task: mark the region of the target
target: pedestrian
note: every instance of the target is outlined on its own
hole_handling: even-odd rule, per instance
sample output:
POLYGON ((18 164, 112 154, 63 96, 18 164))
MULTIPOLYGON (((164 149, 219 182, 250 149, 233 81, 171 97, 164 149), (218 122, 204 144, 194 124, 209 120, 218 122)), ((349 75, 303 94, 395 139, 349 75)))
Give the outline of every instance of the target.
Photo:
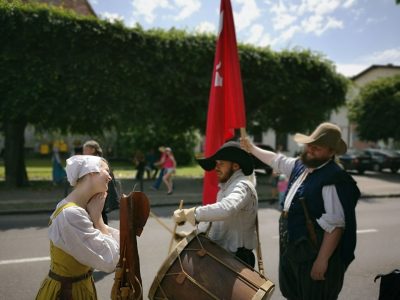
MULTIPOLYGON (((113 173, 110 168, 110 175, 112 179, 108 184, 108 191, 106 201, 102 212, 102 216, 105 223, 108 224, 108 218, 107 213, 119 208, 119 196, 117 190, 117 186, 115 178, 113 173)), ((89 140, 83 144, 82 150, 84 155, 92 155, 96 156, 103 157, 103 153, 102 149, 97 141, 93 140, 89 140)))
POLYGON ((58 147, 54 146, 53 148, 52 161, 52 177, 53 183, 54 185, 58 185, 63 183, 66 177, 66 174, 63 165, 62 165, 58 147))
POLYGON ((160 146, 158 149, 161 154, 160 159, 156 162, 154 164, 156 167, 160 169, 159 175, 153 184, 151 188, 154 190, 158 190, 160 188, 163 178, 165 170, 164 169, 164 165, 166 153, 165 152, 165 148, 164 146, 160 146))
POLYGON ((137 151, 134 157, 134 162, 136 170, 135 182, 140 184, 140 191, 143 191, 143 183, 145 168, 145 157, 141 151, 137 151))
POLYGON ((50 270, 43 282, 36 297, 37 300, 70 299, 78 300, 97 299, 96 291, 92 275, 93 269, 109 272, 113 272, 119 260, 119 231, 104 224, 101 214, 107 193, 108 183, 111 179, 107 162, 103 158, 95 156, 79 155, 67 159, 66 173, 68 181, 75 188, 66 198, 59 202, 50 218, 48 234, 50 241, 50 253, 51 259, 50 270))
POLYGON ((167 195, 171 195, 173 192, 173 187, 174 189, 173 182, 173 176, 175 175, 176 171, 176 161, 171 148, 166 146, 165 151, 165 160, 163 164, 164 170, 163 181, 165 184, 167 188, 167 195))
POLYGON ((354 252, 356 244, 356 225, 355 208, 360 192, 354 179, 336 163, 335 156, 345 153, 347 148, 346 144, 341 137, 341 131, 339 127, 331 123, 321 123, 311 135, 296 134, 293 140, 304 145, 304 149, 299 158, 291 158, 258 148, 246 138, 241 140, 242 147, 264 162, 289 178, 288 189, 285 196, 284 207, 279 220, 280 250, 279 277, 280 288, 283 296, 289 299, 301 299, 305 300, 322 299, 326 300, 337 299, 342 287, 345 271, 354 258, 354 252))
POLYGON ((219 191, 217 195, 216 203, 199 207, 195 207, 188 209, 179 209, 174 211, 173 218, 178 225, 185 221, 189 221, 193 226, 199 222, 199 231, 206 232, 210 239, 248 264, 253 267, 255 266, 255 257, 253 251, 257 246, 256 225, 256 220, 258 204, 258 198, 254 183, 250 180, 248 176, 253 174, 254 169, 252 157, 245 151, 240 148, 240 143, 231 141, 226 143, 213 155, 207 158, 197 160, 202 168, 207 171, 215 170, 219 181, 219 191))
POLYGON ((146 165, 145 166, 145 170, 147 174, 147 179, 155 179, 158 173, 158 169, 155 165, 156 161, 157 163, 157 158, 154 149, 152 148, 146 153, 145 157, 145 161, 146 165))
POLYGON ((271 199, 275 201, 279 196, 278 188, 279 176, 280 174, 272 170, 271 176, 270 181, 271 179, 271 199))

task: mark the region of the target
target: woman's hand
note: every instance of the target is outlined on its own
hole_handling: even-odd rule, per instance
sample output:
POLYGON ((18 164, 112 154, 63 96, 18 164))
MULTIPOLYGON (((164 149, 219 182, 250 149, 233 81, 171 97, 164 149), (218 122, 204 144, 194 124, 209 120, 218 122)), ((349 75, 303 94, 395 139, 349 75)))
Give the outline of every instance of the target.
POLYGON ((102 233, 107 234, 108 234, 108 231, 106 226, 103 221, 102 216, 102 211, 104 207, 106 196, 107 198, 107 192, 101 192, 103 193, 98 193, 93 196, 89 201, 87 205, 87 210, 93 222, 95 228, 99 229, 102 233))

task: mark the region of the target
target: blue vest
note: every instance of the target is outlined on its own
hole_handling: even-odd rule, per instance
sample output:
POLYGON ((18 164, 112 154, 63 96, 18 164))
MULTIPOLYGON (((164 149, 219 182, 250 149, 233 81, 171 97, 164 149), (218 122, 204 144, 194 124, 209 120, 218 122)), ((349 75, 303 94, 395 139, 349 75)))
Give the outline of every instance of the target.
MULTIPOLYGON (((354 258, 354 252, 356 244, 356 228, 355 207, 360 196, 360 192, 354 179, 345 171, 332 160, 320 169, 316 169, 308 175, 297 191, 290 206, 288 214, 288 236, 289 242, 293 242, 302 238, 309 236, 307 230, 304 210, 299 200, 302 197, 304 197, 308 212, 314 224, 316 231, 323 233, 323 231, 316 221, 325 212, 322 194, 323 187, 327 185, 335 185, 340 201, 343 207, 345 218, 345 228, 339 246, 342 259, 347 267, 354 258)), ((298 177, 303 173, 306 168, 300 160, 297 160, 289 180, 288 189, 289 190, 298 177)))

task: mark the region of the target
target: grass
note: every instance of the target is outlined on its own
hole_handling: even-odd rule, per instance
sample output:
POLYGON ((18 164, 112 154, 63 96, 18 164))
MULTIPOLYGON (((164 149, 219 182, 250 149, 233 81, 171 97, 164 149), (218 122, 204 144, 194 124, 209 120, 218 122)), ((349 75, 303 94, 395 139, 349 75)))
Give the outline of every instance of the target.
MULTIPOLYGON (((51 181, 52 177, 52 170, 51 161, 47 159, 28 159, 26 162, 27 173, 30 180, 51 181)), ((111 163, 114 174, 116 178, 134 178, 136 173, 135 167, 126 162, 117 161, 111 163)), ((203 176, 204 172, 199 165, 195 164, 197 165, 177 167, 176 176, 185 177, 198 178, 203 176)), ((4 163, 0 160, 0 181, 4 181, 5 177, 5 172, 4 163)))

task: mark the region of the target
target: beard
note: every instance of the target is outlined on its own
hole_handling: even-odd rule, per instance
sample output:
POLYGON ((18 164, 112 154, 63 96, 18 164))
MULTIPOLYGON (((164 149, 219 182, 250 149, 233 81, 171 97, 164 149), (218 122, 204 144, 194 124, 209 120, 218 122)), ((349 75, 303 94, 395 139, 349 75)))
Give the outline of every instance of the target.
POLYGON ((222 183, 226 183, 230 178, 233 175, 234 171, 232 166, 226 173, 224 173, 222 177, 218 177, 219 182, 222 183))
POLYGON ((308 158, 307 156, 307 152, 304 151, 300 156, 300 158, 304 165, 309 168, 316 168, 322 165, 331 159, 322 159, 308 158))

